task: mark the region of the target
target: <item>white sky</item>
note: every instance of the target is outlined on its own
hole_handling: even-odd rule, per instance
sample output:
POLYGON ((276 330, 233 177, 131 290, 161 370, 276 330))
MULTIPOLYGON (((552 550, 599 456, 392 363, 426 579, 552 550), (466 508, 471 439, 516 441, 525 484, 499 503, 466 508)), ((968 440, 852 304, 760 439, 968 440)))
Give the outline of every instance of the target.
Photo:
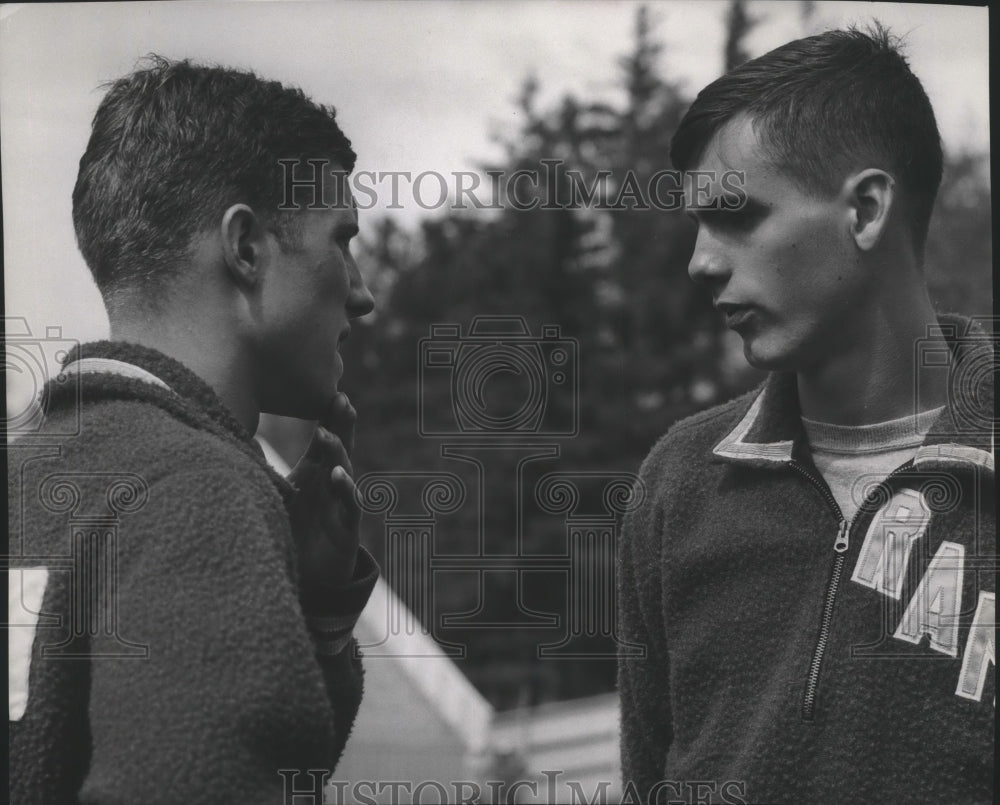
MULTIPOLYGON (((107 323, 99 296, 74 243, 70 194, 100 96, 99 84, 128 72, 148 52, 253 68, 258 74, 300 86, 317 101, 336 105, 341 123, 359 154, 358 170, 465 171, 500 155, 490 133, 518 130, 513 100, 529 70, 541 79, 540 105, 569 93, 619 101, 617 58, 630 51, 637 3, 557 0, 526 2, 381 2, 197 2, 6 5, 0 9, 0 141, 2 169, 6 315, 25 317, 34 334, 59 325, 65 337, 86 340, 107 336, 107 323)), ((762 20, 747 42, 753 56, 806 33, 876 17, 907 38, 907 55, 933 102, 946 148, 988 149, 988 20, 986 8, 883 3, 817 2, 810 30, 804 31, 798 2, 750 2, 750 13, 762 20)), ((692 94, 720 73, 726 2, 671 0, 647 3, 659 22, 655 36, 665 44, 662 69, 692 94)), ((412 225, 424 212, 411 206, 394 214, 412 225)))

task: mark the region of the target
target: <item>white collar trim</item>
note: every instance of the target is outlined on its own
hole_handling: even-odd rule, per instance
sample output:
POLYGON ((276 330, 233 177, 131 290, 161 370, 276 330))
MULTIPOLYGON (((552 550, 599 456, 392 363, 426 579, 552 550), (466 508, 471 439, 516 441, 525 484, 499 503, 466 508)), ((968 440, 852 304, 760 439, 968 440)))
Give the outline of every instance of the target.
POLYGON ((970 446, 950 443, 944 444, 925 445, 919 448, 914 458, 914 467, 941 466, 971 464, 982 467, 993 473, 994 469, 994 456, 992 452, 970 446))
POLYGON ((792 459, 793 442, 791 440, 766 443, 748 443, 743 440, 755 423, 761 409, 766 390, 763 390, 738 425, 716 445, 712 452, 717 456, 741 460, 762 460, 780 463, 787 462, 792 459))
POLYGON ((125 362, 112 359, 98 358, 82 358, 65 365, 60 374, 65 375, 80 375, 85 374, 108 373, 139 380, 166 390, 172 392, 169 386, 155 375, 138 366, 125 362))

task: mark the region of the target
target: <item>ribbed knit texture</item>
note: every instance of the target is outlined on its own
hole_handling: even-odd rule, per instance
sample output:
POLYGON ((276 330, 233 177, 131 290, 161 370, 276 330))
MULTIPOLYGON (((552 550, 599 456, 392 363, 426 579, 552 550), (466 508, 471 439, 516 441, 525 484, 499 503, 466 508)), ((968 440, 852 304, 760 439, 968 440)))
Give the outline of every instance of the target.
MULTIPOLYGON (((351 645, 339 656, 318 658, 299 601, 294 547, 285 500, 294 490, 267 466, 260 449, 205 383, 182 365, 154 351, 131 345, 107 342, 83 347, 79 354, 133 362, 167 382, 174 394, 139 380, 108 375, 84 375, 76 382, 52 383, 48 390, 47 433, 76 435, 45 439, 44 434, 24 439, 9 450, 10 533, 14 567, 51 566, 31 661, 27 710, 19 721, 11 722, 11 799, 18 803, 132 805, 282 802, 283 784, 278 769, 333 769, 341 755, 362 695, 361 665, 351 645), (73 530, 114 533, 114 580, 98 582, 101 614, 107 618, 109 600, 114 603, 115 629, 76 630, 72 617, 82 610, 72 597, 73 530), (76 488, 78 500, 60 508, 54 481, 76 488)), ((362 552, 354 582, 320 614, 359 612, 374 585, 378 567, 362 552)), ((104 565, 90 553, 78 566, 93 572, 104 565)))
POLYGON ((836 452, 852 454, 873 453, 918 446, 945 410, 940 407, 902 418, 866 425, 848 426, 819 422, 802 417, 809 445, 813 451, 836 452))
POLYGON ((943 411, 942 407, 911 416, 863 426, 845 426, 818 422, 802 417, 812 460, 830 488, 846 520, 852 520, 863 500, 866 488, 875 480, 881 480, 913 457, 924 438, 943 411))

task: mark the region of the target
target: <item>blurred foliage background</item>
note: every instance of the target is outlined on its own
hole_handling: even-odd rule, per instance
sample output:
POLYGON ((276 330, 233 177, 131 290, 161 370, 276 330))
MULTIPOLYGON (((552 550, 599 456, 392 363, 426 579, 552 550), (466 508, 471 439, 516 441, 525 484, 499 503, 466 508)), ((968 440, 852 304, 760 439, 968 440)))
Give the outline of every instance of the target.
MULTIPOLYGON (((533 334, 550 324, 578 345, 578 436, 535 441, 559 445, 559 455, 524 474, 525 485, 554 470, 635 473, 652 444, 677 419, 733 396, 761 380, 743 361, 738 339, 725 332, 706 295, 692 284, 686 272, 696 230, 681 212, 638 209, 597 210, 585 207, 485 212, 454 210, 425 219, 415 232, 387 218, 364 225, 359 260, 380 305, 376 314, 358 322, 346 350, 347 373, 342 384, 359 412, 355 473, 448 471, 461 477, 470 491, 477 488, 474 466, 442 457, 441 447, 455 441, 418 435, 418 393, 428 409, 448 415, 453 393, 448 372, 424 372, 419 344, 434 324, 458 324, 465 335, 477 315, 523 316, 533 334)), ((431 595, 435 623, 426 625, 439 639, 468 647, 458 666, 499 710, 610 691, 614 686, 614 659, 539 659, 537 647, 563 637, 568 602, 565 573, 490 573, 484 587, 476 572, 434 573, 433 590, 425 573, 406 580, 403 599, 431 595), (561 627, 485 626, 518 620, 525 609, 561 614, 561 627), (477 611, 464 626, 441 626, 442 614, 477 611)), ((617 63, 619 103, 610 105, 567 94, 558 105, 540 108, 535 99, 544 76, 526 76, 517 104, 522 128, 504 141, 505 161, 483 169, 545 171, 542 159, 559 159, 591 181, 602 169, 619 178, 634 170, 642 186, 654 172, 669 166, 668 147, 673 132, 691 100, 663 70, 655 20, 643 8, 636 17, 632 47, 617 63)), ((992 314, 989 153, 949 153, 927 248, 927 272, 938 309, 974 315, 992 314)), ((473 553, 481 529, 489 533, 488 544, 513 546, 516 450, 491 450, 489 484, 437 524, 432 552, 439 557, 473 553)), ((566 522, 527 503, 523 511, 525 553, 563 555, 567 552, 566 522)), ((744 35, 767 19, 752 17, 743 1, 729 3, 726 67, 745 61, 744 35)), ((488 403, 499 411, 516 409, 524 392, 523 377, 497 375, 487 386, 488 403)), ((385 531, 382 518, 365 516, 363 541, 385 562, 385 531)), ((613 639, 593 636, 588 643, 595 653, 613 654, 613 639)), ((810 4, 802 3, 803 19, 810 15, 810 4)), ((543 180, 537 196, 549 197, 543 180)))

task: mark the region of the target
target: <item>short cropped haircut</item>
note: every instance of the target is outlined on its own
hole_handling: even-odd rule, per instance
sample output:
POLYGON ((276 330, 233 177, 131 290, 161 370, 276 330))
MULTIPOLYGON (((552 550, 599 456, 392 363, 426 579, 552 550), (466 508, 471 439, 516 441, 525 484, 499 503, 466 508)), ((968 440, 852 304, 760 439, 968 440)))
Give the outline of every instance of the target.
POLYGON ((110 311, 120 290, 147 301, 157 297, 186 258, 194 235, 218 224, 225 209, 235 203, 247 203, 280 238, 289 233, 292 214, 278 211, 284 189, 281 159, 330 159, 348 173, 355 167, 356 155, 337 122, 335 108, 316 104, 299 89, 261 79, 251 72, 166 59, 152 54, 134 73, 112 82, 95 115, 88 147, 81 159, 73 197, 73 218, 78 244, 110 311))
POLYGON ((903 192, 916 251, 921 254, 942 173, 942 148, 933 109, 922 86, 899 51, 899 43, 882 25, 874 23, 870 32, 840 29, 793 41, 741 65, 702 89, 682 120, 671 142, 671 161, 680 171, 695 168, 712 137, 736 115, 748 114, 772 164, 807 192, 825 195, 836 192, 851 171, 875 166, 894 176, 903 192))

